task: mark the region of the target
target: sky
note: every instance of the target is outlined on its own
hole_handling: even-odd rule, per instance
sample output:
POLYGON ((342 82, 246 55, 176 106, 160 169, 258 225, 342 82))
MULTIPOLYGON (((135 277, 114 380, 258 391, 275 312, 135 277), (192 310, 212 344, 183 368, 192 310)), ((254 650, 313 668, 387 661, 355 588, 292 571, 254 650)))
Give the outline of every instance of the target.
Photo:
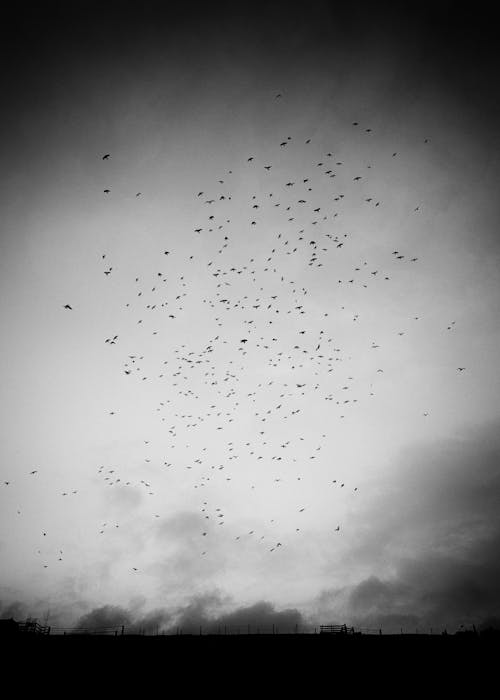
POLYGON ((500 538, 499 245, 498 235, 499 117, 494 41, 487 14, 448 2, 408 4, 403 13, 386 4, 345 9, 340 3, 312 2, 306 9, 279 2, 263 7, 221 2, 201 13, 174 3, 44 3, 9 16, 2 42, 2 81, 8 96, 0 120, 1 177, 0 292, 1 338, 0 611, 2 617, 34 616, 55 626, 124 624, 149 629, 219 625, 291 628, 338 622, 393 631, 499 623, 500 575, 496 554, 500 538))

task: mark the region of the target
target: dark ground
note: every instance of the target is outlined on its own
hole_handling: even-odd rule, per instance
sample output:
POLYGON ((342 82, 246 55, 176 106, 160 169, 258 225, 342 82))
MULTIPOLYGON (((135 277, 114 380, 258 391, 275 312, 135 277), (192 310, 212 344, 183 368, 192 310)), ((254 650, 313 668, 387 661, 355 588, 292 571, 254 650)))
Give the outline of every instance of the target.
POLYGON ((475 696, 493 693, 500 661, 500 633, 488 635, 397 635, 338 637, 323 635, 280 635, 85 636, 40 636, 20 635, 5 642, 1 658, 3 671, 18 665, 16 676, 39 685, 45 679, 52 687, 77 689, 90 683, 98 697, 139 688, 141 692, 172 693, 174 685, 190 695, 195 691, 230 694, 251 691, 286 695, 305 687, 309 694, 325 694, 369 692, 378 695, 438 694, 450 697, 463 690, 475 696))

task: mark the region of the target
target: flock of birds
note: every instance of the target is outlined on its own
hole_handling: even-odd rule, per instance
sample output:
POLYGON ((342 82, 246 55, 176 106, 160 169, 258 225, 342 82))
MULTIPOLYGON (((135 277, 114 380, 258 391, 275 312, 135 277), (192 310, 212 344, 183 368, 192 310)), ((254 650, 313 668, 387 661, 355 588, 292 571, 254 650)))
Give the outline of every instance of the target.
MULTIPOLYGON (((286 480, 300 487, 325 447, 326 433, 312 443, 301 431, 301 419, 307 419, 309 403, 318 399, 331 408, 331 418, 342 421, 363 402, 371 400, 385 370, 377 352, 381 346, 375 339, 361 351, 378 357, 367 385, 354 376, 351 350, 335 339, 335 322, 360 324, 360 313, 349 310, 349 289, 378 289, 419 262, 420 252, 388 249, 384 259, 366 259, 353 234, 345 230, 342 217, 348 207, 371 207, 375 212, 385 205, 377 195, 370 162, 354 173, 344 159, 329 151, 318 154, 310 137, 299 146, 311 155, 302 159, 302 172, 277 180, 286 169, 285 154, 296 146, 289 135, 276 144, 276 159, 261 161, 250 153, 237 172, 238 180, 259 181, 258 191, 249 194, 245 202, 235 193, 235 173, 231 169, 192 194, 198 223, 193 227, 193 250, 186 257, 173 250, 161 250, 150 278, 135 277, 129 281, 130 298, 120 311, 129 314, 123 330, 113 329, 103 341, 104 345, 130 348, 126 335, 130 327, 141 328, 143 345, 116 360, 124 381, 160 385, 165 398, 152 406, 153 419, 162 424, 170 455, 160 464, 146 455, 147 473, 192 470, 194 489, 200 490, 199 513, 199 554, 206 557, 227 519, 223 507, 205 495, 215 482, 219 490, 236 481, 252 491, 261 488, 277 488, 286 480), (189 304, 198 304, 204 318, 212 321, 214 331, 199 347, 176 342, 176 322, 191 313, 189 304), (305 270, 313 276, 326 273, 329 286, 340 291, 338 309, 319 312, 303 282, 305 270), (231 433, 232 424, 247 424, 246 440, 237 443, 231 433), (151 345, 168 329, 165 351, 150 352, 151 345), (203 285, 192 284, 199 271, 200 264, 206 277, 203 285), (187 459, 187 450, 195 450, 197 458, 187 459), (346 254, 356 262, 350 267, 343 258, 346 254), (188 444, 180 444, 187 434, 193 436, 188 444), (189 300, 200 289, 205 290, 198 298, 189 300)), ((158 492, 152 477, 136 480, 119 468, 100 465, 95 475, 105 487, 139 489, 153 498, 158 492)), ((278 521, 274 517, 262 531, 255 526, 233 535, 239 546, 251 538, 272 553, 287 545, 287 538, 271 534, 278 521)), ((333 473, 323 487, 354 497, 359 487, 333 473)), ((108 264, 108 253, 101 253, 102 272, 109 280, 120 272, 108 264)), ((120 524, 103 522, 95 530, 101 537, 120 524)), ((300 502, 290 506, 299 520, 308 507, 300 502)), ((373 130, 353 121, 352 128, 370 134, 373 130)), ((78 494, 80 489, 67 489, 59 495, 70 498, 78 494)), ((341 523, 332 521, 331 534, 341 532, 341 523)), ((64 310, 77 314, 74 303, 65 303, 64 310)), ((393 330, 400 338, 409 332, 408 328, 393 330)), ((120 413, 115 406, 106 412, 112 418, 120 413)), ((38 479, 39 469, 32 469, 27 476, 38 479)), ((103 190, 105 197, 113 197, 110 185, 103 190)), ((409 323, 418 323, 421 316, 408 316, 409 323)), ((143 441, 147 455, 151 447, 151 439, 143 441)), ((63 550, 57 547, 57 561, 63 561, 63 550)), ((300 521, 296 521, 295 534, 303 531, 300 521)), ((418 215, 421 203, 408 213, 418 215)), ((101 160, 110 161, 112 153, 105 153, 101 160)), ((454 330, 455 321, 450 321, 447 330, 454 330)), ((282 499, 278 490, 271 498, 282 499)))

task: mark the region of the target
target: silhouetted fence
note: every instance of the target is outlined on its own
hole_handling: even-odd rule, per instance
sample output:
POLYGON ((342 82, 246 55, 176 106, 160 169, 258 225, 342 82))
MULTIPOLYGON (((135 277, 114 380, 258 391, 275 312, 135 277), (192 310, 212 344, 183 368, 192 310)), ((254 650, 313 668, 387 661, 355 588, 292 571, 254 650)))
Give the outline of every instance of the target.
POLYGON ((257 635, 300 634, 309 634, 315 631, 314 628, 309 628, 301 627, 297 624, 292 626, 280 625, 263 626, 246 624, 240 625, 208 625, 202 626, 189 626, 183 627, 179 626, 165 633, 171 635, 257 635))
POLYGON ((97 627, 93 628, 85 627, 51 627, 51 633, 58 635, 101 635, 122 636, 125 632, 125 628, 122 624, 117 626, 107 627, 97 627))
POLYGON ((50 626, 41 625, 35 620, 27 620, 24 622, 17 623, 18 627, 18 631, 21 633, 27 634, 46 635, 50 634, 51 630, 50 626))
POLYGON ((354 626, 348 628, 345 624, 343 625, 320 625, 320 634, 341 635, 351 635, 355 634, 354 626))
MULTIPOLYGON (((314 635, 346 637, 364 635, 407 635, 411 636, 444 635, 448 634, 447 630, 425 629, 418 628, 412 629, 388 630, 384 631, 380 628, 366 628, 343 625, 321 625, 317 627, 303 626, 296 624, 292 626, 280 625, 257 625, 253 624, 225 625, 214 624, 177 626, 166 630, 158 626, 122 625, 95 627, 54 627, 39 624, 36 619, 29 619, 23 622, 18 622, 11 618, 0 620, 0 636, 16 634, 30 635, 79 636, 129 636, 199 636, 240 635, 244 636, 267 635, 314 635)), ((451 634, 460 636, 481 635, 483 631, 478 631, 474 625, 469 628, 462 625, 459 630, 451 634)), ((491 635, 495 630, 488 630, 491 635)))

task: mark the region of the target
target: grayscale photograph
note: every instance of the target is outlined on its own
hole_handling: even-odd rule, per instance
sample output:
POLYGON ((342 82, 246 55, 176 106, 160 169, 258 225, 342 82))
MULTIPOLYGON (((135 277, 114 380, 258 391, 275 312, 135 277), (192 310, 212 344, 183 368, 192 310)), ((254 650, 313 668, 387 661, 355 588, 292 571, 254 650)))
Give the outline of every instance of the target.
POLYGON ((98 649, 176 654, 191 649, 268 655, 293 646, 295 656, 372 650, 485 649, 500 640, 500 241, 499 229, 500 123, 498 37, 487 5, 450 2, 354 3, 314 0, 310 3, 210 3, 44 0, 10 7, 2 22, 0 305, 1 332, 0 575, 0 639, 39 650, 98 649))

